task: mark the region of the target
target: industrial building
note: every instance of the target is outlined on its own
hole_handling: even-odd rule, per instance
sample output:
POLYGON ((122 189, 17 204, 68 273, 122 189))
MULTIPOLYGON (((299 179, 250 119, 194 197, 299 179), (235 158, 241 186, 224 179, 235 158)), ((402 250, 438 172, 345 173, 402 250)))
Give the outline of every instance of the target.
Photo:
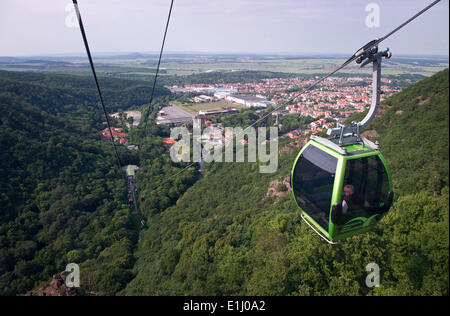
POLYGON ((265 98, 261 96, 257 96, 240 94, 234 94, 236 95, 231 95, 226 97, 227 100, 233 102, 241 104, 247 107, 262 107, 273 106, 276 104, 273 102, 269 101, 265 98))

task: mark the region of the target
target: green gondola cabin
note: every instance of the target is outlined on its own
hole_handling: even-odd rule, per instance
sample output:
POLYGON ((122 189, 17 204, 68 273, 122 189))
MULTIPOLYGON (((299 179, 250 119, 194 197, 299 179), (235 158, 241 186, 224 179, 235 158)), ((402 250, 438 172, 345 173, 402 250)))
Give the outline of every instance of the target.
POLYGON ((363 141, 353 142, 338 146, 329 140, 313 137, 298 154, 291 172, 291 181, 292 193, 304 219, 319 233, 331 243, 372 230, 382 217, 389 209, 392 203, 393 197, 391 177, 384 158, 376 146, 368 147, 363 141))
POLYGON ((324 138, 313 135, 310 140, 300 151, 294 163, 291 173, 291 185, 293 197, 301 212, 302 217, 316 233, 332 244, 349 237, 371 231, 389 209, 393 201, 392 180, 384 158, 379 150, 380 146, 363 137, 360 133, 375 117, 380 102, 381 88, 381 64, 383 58, 389 59, 392 55, 389 49, 379 51, 378 46, 372 47, 376 41, 372 41, 359 50, 348 62, 354 57, 356 62, 363 67, 371 63, 373 64, 372 87, 372 102, 366 116, 359 122, 352 122, 348 125, 339 124, 336 128, 328 129, 327 133, 331 138, 324 138))

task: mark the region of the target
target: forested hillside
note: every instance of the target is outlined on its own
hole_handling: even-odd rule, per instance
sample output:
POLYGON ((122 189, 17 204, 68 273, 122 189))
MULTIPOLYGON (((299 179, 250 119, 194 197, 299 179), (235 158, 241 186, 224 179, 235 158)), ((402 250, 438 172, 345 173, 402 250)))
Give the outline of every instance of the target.
POLYGON ((394 205, 375 232, 350 238, 336 246, 328 245, 301 222, 300 216, 284 185, 277 185, 279 196, 273 197, 268 194, 271 184, 281 183, 288 175, 295 156, 299 148, 283 150, 279 163, 279 170, 273 175, 261 175, 256 163, 217 163, 209 165, 202 178, 197 182, 171 207, 159 212, 146 211, 153 206, 143 205, 148 218, 148 229, 141 235, 134 272, 136 276, 120 294, 131 295, 448 295, 449 280, 448 163, 449 128, 448 117, 448 69, 409 88, 386 101, 371 126, 371 135, 381 140, 383 152, 392 171, 396 198, 394 205), (381 268, 381 287, 372 289, 365 286, 366 264, 376 262, 381 268))
POLYGON ((381 105, 380 115, 367 129, 374 140, 379 140, 395 179, 394 188, 397 194, 404 195, 409 193, 422 192, 438 195, 442 188, 449 185, 449 93, 449 73, 448 69, 420 82, 406 89, 401 93, 393 96, 381 105))
MULTIPOLYGON (((292 164, 304 140, 295 143, 286 138, 279 140, 279 168, 275 174, 261 174, 257 163, 207 163, 200 178, 195 166, 178 175, 187 164, 173 164, 161 139, 170 135, 169 128, 155 125, 150 120, 146 130, 142 125, 129 131, 130 142, 139 145, 139 151, 130 151, 124 146, 118 146, 121 161, 140 164, 142 171, 136 175, 143 199, 137 204, 146 224, 141 226, 140 218, 130 216, 126 184, 117 168, 111 144, 101 139, 99 130, 105 128, 94 82, 90 77, 0 71, 0 108, 1 112, 0 159, 0 295, 21 295, 51 280, 52 275, 65 269, 66 263, 77 262, 81 268, 81 291, 93 291, 101 295, 443 295, 449 295, 448 149, 449 145, 448 69, 386 100, 382 105, 378 116, 368 128, 367 137, 379 140, 393 177, 396 200, 392 209, 374 232, 352 238, 332 247, 316 235, 302 222, 287 185, 292 164), (366 264, 376 262, 381 268, 381 287, 373 289, 366 287, 366 264)), ((173 97, 165 88, 158 88, 153 109, 147 105, 151 90, 149 82, 100 78, 108 110, 136 108, 153 113, 173 97)), ((245 125, 257 118, 253 110, 220 118, 226 126, 245 125)), ((307 119, 282 118, 285 128, 308 123, 307 119)), ((265 123, 272 126, 274 118, 270 117, 265 123)))
MULTIPOLYGON (((134 263, 133 252, 137 237, 137 230, 129 212, 126 194, 127 188, 114 158, 111 144, 102 140, 98 128, 104 128, 94 84, 91 77, 85 77, 6 72, 2 71, 0 75, 0 130, 0 241, 0 295, 13 295, 22 294, 51 279, 52 274, 63 271, 68 263, 75 262, 82 265, 82 283, 88 285, 82 290, 93 290, 105 294, 113 294, 122 288, 132 277, 130 270, 134 263)), ((120 106, 124 109, 145 103, 148 93, 136 94, 142 87, 139 82, 115 80, 105 80, 101 79, 107 93, 116 93, 107 97, 114 100, 112 108, 120 106)), ((124 163, 130 155, 125 147, 119 147, 119 152, 124 163)), ((157 95, 169 93, 164 89, 158 89, 157 95)))
MULTIPOLYGON (((38 106, 43 110, 50 111, 51 114, 57 114, 64 115, 71 114, 74 118, 78 115, 90 115, 91 119, 99 119, 99 115, 95 115, 95 113, 100 113, 99 100, 95 84, 91 76, 61 75, 52 75, 40 73, 9 72, 0 70, 0 91, 4 92, 9 92, 20 96, 34 105, 38 106)), ((125 110, 131 107, 137 107, 149 102, 152 89, 151 85, 145 81, 130 80, 110 78, 101 78, 100 83, 108 112, 113 112, 120 109, 125 110)), ((170 96, 170 91, 158 85, 155 87, 155 97, 170 96)))

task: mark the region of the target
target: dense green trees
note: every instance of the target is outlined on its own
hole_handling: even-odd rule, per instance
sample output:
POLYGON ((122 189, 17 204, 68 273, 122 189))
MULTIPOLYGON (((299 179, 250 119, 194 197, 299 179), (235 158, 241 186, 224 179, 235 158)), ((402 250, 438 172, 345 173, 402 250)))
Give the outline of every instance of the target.
MULTIPOLYGON (((137 238, 135 225, 130 216, 126 202, 126 187, 113 156, 111 145, 101 139, 97 129, 102 120, 90 91, 77 90, 59 87, 58 82, 63 86, 83 82, 81 78, 32 74, 2 72, 0 97, 1 119, 0 148, 0 169, 1 177, 0 214, 0 294, 7 295, 22 294, 50 278, 52 274, 62 271, 69 262, 79 263, 83 269, 89 269, 92 279, 89 283, 90 289, 109 294, 114 293, 121 288, 108 282, 110 275, 103 273, 104 266, 97 263, 104 251, 127 240, 135 242, 137 238)), ((118 281, 122 288, 130 278, 129 270, 133 263, 133 247, 127 247, 125 252, 112 256, 108 263, 113 265, 114 277, 120 276, 125 281, 118 281), (118 260, 126 255, 126 264, 114 264, 114 260, 118 260)), ((127 150, 121 147, 120 151, 125 161, 127 150)))
POLYGON ((222 83, 237 83, 260 82, 264 79, 271 78, 283 78, 294 77, 295 75, 291 74, 278 72, 260 71, 231 71, 227 72, 209 72, 194 74, 187 76, 179 76, 167 77, 163 79, 165 83, 173 85, 177 85, 181 86, 187 84, 199 84, 222 83))
MULTIPOLYGON (((148 228, 143 234, 136 253, 137 261, 134 268, 136 276, 120 294, 127 295, 380 295, 448 295, 448 249, 449 245, 448 214, 448 70, 430 78, 386 101, 390 106, 373 123, 392 171, 397 200, 392 209, 374 232, 351 238, 336 246, 328 245, 303 224, 289 194, 282 195, 278 201, 265 197, 271 181, 288 175, 297 150, 280 155, 279 169, 274 175, 259 174, 257 163, 209 164, 202 177, 171 207, 148 218, 148 228), (381 268, 381 287, 369 289, 364 282, 367 276, 366 265, 373 262, 381 268), (424 128, 414 132, 423 120, 424 128)), ((225 123, 246 124, 246 115, 256 115, 250 111, 242 116, 227 116, 221 120, 225 123)), ((280 147, 284 147, 288 139, 280 140, 280 147)))
MULTIPOLYGON (((410 87, 388 99, 380 105, 379 115, 367 128, 372 139, 380 142, 382 151, 386 158, 394 179, 394 189, 397 194, 405 194, 409 192, 424 191, 436 195, 440 193, 441 189, 449 184, 449 165, 445 162, 449 161, 449 144, 448 140, 449 126, 449 108, 448 79, 449 73, 447 69, 410 87)), ((367 113, 360 113, 348 119, 347 122, 360 120, 367 113)))
MULTIPOLYGON (((0 86, 2 92, 10 92, 20 96, 32 104, 37 105, 53 114, 59 114, 63 115, 69 113, 88 116, 98 119, 98 116, 91 115, 92 111, 100 113, 98 94, 93 79, 89 76, 63 75, 53 75, 38 73, 9 72, 0 70, 1 85, 0 86)), ((131 80, 102 77, 100 83, 105 100, 105 104, 109 112, 116 111, 120 109, 125 110, 131 107, 138 107, 149 102, 150 97, 152 90, 152 85, 145 81, 131 80)), ((170 96, 170 91, 158 85, 155 87, 155 97, 170 96)))
MULTIPOLYGON (((126 186, 117 168, 111 145, 101 140, 98 130, 104 126, 91 80, 83 77, 0 72, 0 108, 2 112, 0 142, 0 295, 22 294, 49 280, 51 275, 64 269, 68 262, 80 263, 82 291, 95 291, 104 295, 372 295, 448 295, 448 226, 448 70, 409 88, 386 101, 370 128, 379 140, 393 175, 396 198, 393 208, 374 232, 351 238, 336 246, 328 245, 303 224, 286 186, 276 185, 278 199, 268 196, 269 183, 287 177, 298 150, 287 138, 279 139, 279 169, 273 174, 260 174, 258 163, 212 163, 206 165, 200 178, 194 166, 175 177, 187 164, 173 164, 160 138, 170 135, 170 128, 154 125, 152 119, 158 108, 171 98, 163 90, 150 109, 137 82, 112 79, 102 80, 106 90, 111 92, 111 109, 144 106, 143 117, 149 117, 148 127, 130 129, 130 142, 140 146, 139 153, 119 146, 120 158, 126 163, 139 163, 142 170, 137 176, 140 193, 146 198, 137 204, 146 221, 142 228, 138 216, 132 216, 126 202, 126 186), (381 287, 372 289, 365 286, 366 264, 376 262, 381 267, 381 287)), ((244 110, 238 114, 216 118, 226 126, 247 126, 261 115, 252 110, 244 110)), ((308 120, 288 116, 280 119, 286 131, 308 124, 308 120)), ((270 116, 262 125, 272 126, 275 118, 270 116)))

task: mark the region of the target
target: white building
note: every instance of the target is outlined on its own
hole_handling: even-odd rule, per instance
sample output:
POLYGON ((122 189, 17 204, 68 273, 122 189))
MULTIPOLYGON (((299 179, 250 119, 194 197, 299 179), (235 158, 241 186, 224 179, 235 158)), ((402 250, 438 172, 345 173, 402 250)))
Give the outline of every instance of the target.
POLYGON ((197 96, 193 98, 193 102, 197 103, 204 102, 208 102, 213 100, 213 97, 205 95, 199 95, 201 96, 197 96))
POLYGON ((226 97, 231 95, 237 91, 232 87, 233 88, 217 88, 214 94, 214 98, 215 97, 218 99, 225 99, 226 97))
POLYGON ((249 95, 231 95, 226 97, 227 100, 237 103, 242 104, 248 107, 266 107, 269 105, 275 105, 275 103, 267 100, 265 97, 249 95))

